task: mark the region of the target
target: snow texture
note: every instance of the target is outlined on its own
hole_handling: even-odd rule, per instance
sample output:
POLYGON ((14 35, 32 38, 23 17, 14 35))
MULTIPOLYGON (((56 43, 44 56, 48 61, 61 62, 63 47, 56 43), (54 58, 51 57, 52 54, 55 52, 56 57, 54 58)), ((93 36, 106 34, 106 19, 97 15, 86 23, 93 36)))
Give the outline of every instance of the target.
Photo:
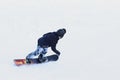
MULTIPOLYGON (((0 80, 120 80, 120 0, 0 0, 0 56, 0 72, 1 70, 0 80), (13 64, 13 59, 18 58, 23 58, 29 53, 35 50, 37 43, 37 39, 47 32, 51 31, 55 31, 60 28, 66 28, 67 32, 64 38, 59 41, 57 47, 61 52, 60 59, 56 62, 52 62, 43 64, 33 65, 28 65, 17 67, 13 64)), ((53 54, 53 52, 49 49, 47 54, 53 54)))

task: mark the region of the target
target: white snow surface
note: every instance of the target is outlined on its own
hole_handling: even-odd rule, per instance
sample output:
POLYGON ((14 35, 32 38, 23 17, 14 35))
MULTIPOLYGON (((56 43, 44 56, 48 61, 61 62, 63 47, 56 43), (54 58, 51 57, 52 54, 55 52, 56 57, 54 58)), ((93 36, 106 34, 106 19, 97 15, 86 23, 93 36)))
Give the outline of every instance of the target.
MULTIPOLYGON (((0 80, 120 80, 120 0, 0 0, 0 73, 0 80), (55 31, 61 28, 66 28, 67 32, 63 39, 60 40, 57 45, 57 48, 61 53, 59 60, 56 62, 45 63, 45 64, 26 65, 19 67, 15 66, 12 59, 21 58, 25 58, 25 56, 36 49, 37 45, 37 39, 43 35, 43 34, 51 31, 55 31)), ((53 54, 50 48, 47 54, 53 54)))

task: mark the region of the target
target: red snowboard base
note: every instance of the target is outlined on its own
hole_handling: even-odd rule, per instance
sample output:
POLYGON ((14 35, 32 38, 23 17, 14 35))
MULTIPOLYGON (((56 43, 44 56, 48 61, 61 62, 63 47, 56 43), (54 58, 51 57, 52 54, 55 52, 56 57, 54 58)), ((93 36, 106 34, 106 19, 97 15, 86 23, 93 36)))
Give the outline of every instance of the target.
MULTIPOLYGON (((26 64, 29 64, 27 63, 26 63, 26 59, 14 59, 14 63, 16 66, 20 66, 26 64)), ((28 63, 31 64, 38 64, 39 63, 37 58, 35 59, 31 59, 31 63, 28 63)))
POLYGON ((16 66, 20 66, 21 65, 26 64, 26 59, 14 59, 14 62, 16 66))

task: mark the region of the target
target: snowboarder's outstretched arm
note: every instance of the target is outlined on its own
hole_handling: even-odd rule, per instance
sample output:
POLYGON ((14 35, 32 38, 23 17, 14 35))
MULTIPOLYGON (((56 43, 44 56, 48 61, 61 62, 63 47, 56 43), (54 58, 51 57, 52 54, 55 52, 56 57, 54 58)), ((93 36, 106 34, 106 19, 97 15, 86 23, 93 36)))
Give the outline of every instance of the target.
POLYGON ((55 52, 59 57, 60 53, 56 48, 56 45, 52 46, 51 47, 52 51, 55 52))

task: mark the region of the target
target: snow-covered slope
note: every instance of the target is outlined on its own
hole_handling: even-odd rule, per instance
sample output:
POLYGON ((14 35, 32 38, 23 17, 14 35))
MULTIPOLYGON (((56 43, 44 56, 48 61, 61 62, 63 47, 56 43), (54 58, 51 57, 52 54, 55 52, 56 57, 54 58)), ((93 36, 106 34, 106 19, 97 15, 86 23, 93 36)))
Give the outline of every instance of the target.
MULTIPOLYGON (((1 0, 0 3, 0 60, 1 65, 0 68, 1 73, 0 78, 2 80, 120 80, 119 73, 120 75, 120 62, 119 64, 120 58, 120 17, 120 1, 116 0, 60 0, 1 0), (56 62, 52 62, 43 64, 33 65, 28 65, 17 67, 13 64, 13 59, 18 58, 23 58, 29 53, 35 50, 37 43, 37 39, 47 32, 51 31, 55 31, 60 28, 66 28, 67 32, 64 38, 60 40, 57 47, 61 52, 60 59, 56 62)), ((48 54, 54 53, 49 49, 48 54)))

